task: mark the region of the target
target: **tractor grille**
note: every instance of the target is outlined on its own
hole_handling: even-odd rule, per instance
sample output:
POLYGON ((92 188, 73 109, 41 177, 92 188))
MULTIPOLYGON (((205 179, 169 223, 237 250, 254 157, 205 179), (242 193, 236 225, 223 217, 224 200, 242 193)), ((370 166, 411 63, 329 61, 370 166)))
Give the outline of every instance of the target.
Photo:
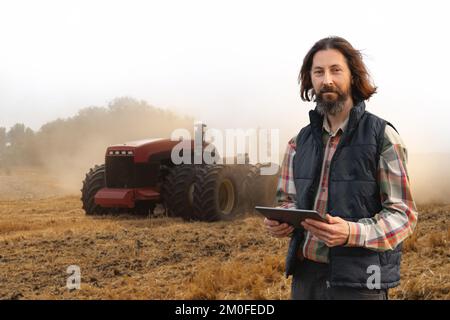
POLYGON ((109 188, 135 188, 155 186, 157 182, 159 167, 159 163, 154 164, 148 163, 134 163, 134 156, 106 156, 106 186, 109 188))
POLYGON ((134 157, 130 156, 106 156, 106 184, 108 188, 134 188, 134 157))

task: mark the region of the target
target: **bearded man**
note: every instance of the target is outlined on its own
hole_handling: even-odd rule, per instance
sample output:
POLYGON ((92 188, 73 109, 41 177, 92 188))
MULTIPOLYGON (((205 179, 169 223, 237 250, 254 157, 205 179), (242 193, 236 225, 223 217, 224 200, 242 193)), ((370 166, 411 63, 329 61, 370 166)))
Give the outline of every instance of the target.
POLYGON ((286 260, 286 276, 292 275, 291 299, 388 299, 388 290, 398 285, 400 281, 401 243, 412 234, 417 222, 418 214, 412 195, 407 170, 407 149, 393 125, 367 111, 365 103, 376 91, 360 53, 345 39, 338 37, 328 37, 316 42, 306 55, 299 76, 302 100, 316 102, 315 109, 309 112, 310 124, 300 130, 299 134, 289 142, 283 161, 277 195, 279 207, 316 210, 328 223, 307 219, 300 230, 274 220, 265 219, 264 224, 269 234, 275 237, 291 237, 286 260))

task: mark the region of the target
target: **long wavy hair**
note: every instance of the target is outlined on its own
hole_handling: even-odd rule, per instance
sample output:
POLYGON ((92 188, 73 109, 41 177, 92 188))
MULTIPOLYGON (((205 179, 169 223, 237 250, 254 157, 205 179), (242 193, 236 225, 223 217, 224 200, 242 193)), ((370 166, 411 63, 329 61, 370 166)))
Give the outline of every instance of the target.
POLYGON ((354 102, 363 100, 367 100, 377 91, 377 87, 373 84, 366 67, 363 61, 361 52, 353 48, 353 46, 346 40, 340 37, 333 36, 322 39, 315 43, 313 47, 309 51, 304 58, 303 63, 298 78, 298 82, 300 85, 300 89, 301 99, 304 101, 309 101, 313 100, 316 94, 313 88, 311 77, 311 70, 314 56, 318 51, 330 49, 335 49, 341 52, 345 58, 351 73, 352 81, 351 87, 352 97, 354 102))

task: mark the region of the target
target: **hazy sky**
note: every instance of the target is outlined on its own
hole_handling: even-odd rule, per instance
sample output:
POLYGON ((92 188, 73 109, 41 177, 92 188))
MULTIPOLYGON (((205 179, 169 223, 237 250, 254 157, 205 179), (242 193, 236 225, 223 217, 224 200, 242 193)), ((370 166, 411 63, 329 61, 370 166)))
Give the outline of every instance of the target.
POLYGON ((368 110, 392 122, 397 128, 412 152, 437 151, 450 152, 450 91, 449 43, 448 34, 450 27, 447 1, 219 1, 79 1, 49 0, 31 1, 0 1, 0 126, 10 127, 19 121, 36 130, 43 124, 56 118, 74 116, 80 108, 94 105, 103 106, 116 97, 125 95, 144 100, 155 106, 172 109, 207 122, 210 127, 229 128, 269 127, 280 128, 282 141, 295 134, 307 121, 307 112, 314 105, 300 101, 297 77, 304 55, 317 40, 330 35, 341 35, 363 52, 379 93, 368 102, 368 110))

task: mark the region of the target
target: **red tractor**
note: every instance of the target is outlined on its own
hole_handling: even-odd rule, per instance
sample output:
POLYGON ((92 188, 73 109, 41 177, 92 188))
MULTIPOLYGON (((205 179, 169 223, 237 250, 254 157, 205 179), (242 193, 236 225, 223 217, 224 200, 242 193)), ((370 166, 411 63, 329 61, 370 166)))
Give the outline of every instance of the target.
MULTIPOLYGON (((224 165, 220 164, 181 164, 175 165, 171 159, 172 149, 181 141, 173 141, 169 139, 152 139, 110 146, 106 149, 105 164, 97 165, 87 173, 81 190, 82 196, 83 208, 88 215, 98 215, 112 213, 152 214, 157 204, 162 204, 166 215, 174 217, 181 217, 186 220, 214 221, 221 220, 228 220, 246 212, 252 212, 255 205, 265 205, 270 206, 274 204, 278 175, 260 175, 261 168, 273 164, 257 165, 248 164, 248 156, 245 164, 224 165)), ((192 152, 191 160, 194 156, 195 140, 189 140, 192 152)), ((214 157, 216 150, 212 148, 208 148, 214 157)), ((209 146, 207 142, 202 141, 202 148, 209 146)))

